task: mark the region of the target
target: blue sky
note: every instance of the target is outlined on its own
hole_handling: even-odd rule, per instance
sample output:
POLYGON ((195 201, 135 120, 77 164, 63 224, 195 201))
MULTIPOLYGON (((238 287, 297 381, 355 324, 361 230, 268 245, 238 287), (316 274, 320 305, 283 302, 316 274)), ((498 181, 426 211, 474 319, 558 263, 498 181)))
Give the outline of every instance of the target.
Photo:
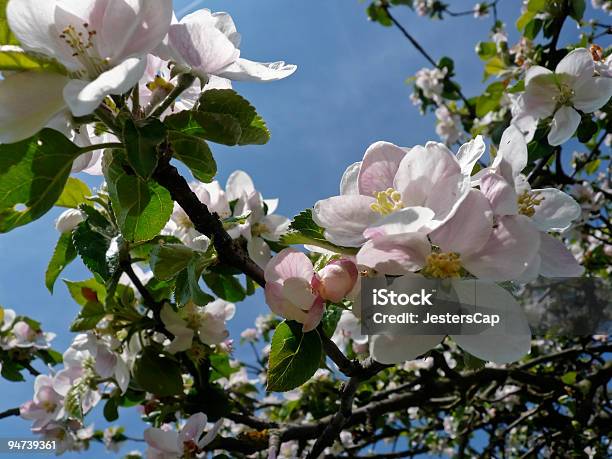
MULTIPOLYGON (((270 127, 273 139, 265 147, 213 147, 219 167, 219 178, 222 184, 234 169, 247 170, 266 198, 281 197, 279 213, 290 216, 312 205, 319 199, 337 194, 339 179, 348 164, 360 160, 366 148, 375 141, 386 140, 402 146, 410 146, 437 139, 433 117, 422 117, 409 100, 411 90, 403 80, 428 64, 396 30, 368 22, 365 12, 366 4, 353 0, 311 0, 307 1, 265 0, 213 0, 199 3, 215 11, 227 11, 232 15, 243 38, 242 57, 261 61, 284 60, 298 65, 297 74, 283 81, 267 84, 241 84, 234 87, 255 105, 270 127)), ((53 346, 61 351, 70 344, 72 336, 66 332, 78 309, 61 284, 57 285, 55 296, 51 296, 44 286, 44 271, 58 237, 52 222, 61 211, 55 210, 39 221, 0 237, 0 304, 41 321, 45 329, 58 334, 53 346)), ((467 96, 475 95, 481 86, 482 64, 474 52, 475 42, 486 38, 493 19, 475 20, 471 17, 434 21, 418 17, 406 9, 397 9, 397 16, 436 58, 448 55, 455 59, 457 74, 467 96)), ((261 295, 238 305, 237 315, 229 325, 234 338, 266 309, 261 295)), ((0 381, 0 411, 19 405, 33 396, 31 384, 0 381)), ((0 437, 29 437, 29 423, 16 418, 0 421, 0 437)), ((134 410, 123 410, 121 417, 129 435, 141 438, 143 426, 134 410)), ((512 35, 520 1, 506 0, 499 4, 500 17, 506 20, 512 35)), ((87 279, 89 274, 76 262, 62 276, 72 280, 87 279)), ((475 1, 452 1, 454 11, 470 9, 475 1)), ((100 414, 91 417, 98 429, 108 426, 100 414)), ((181 11, 193 1, 175 1, 175 11, 181 11)), ((96 446, 92 457, 113 456, 96 446)), ((237 356, 250 357, 246 350, 239 348, 237 356)), ((141 445, 131 444, 122 449, 124 453, 141 445)), ((597 17, 604 22, 608 19, 601 14, 597 17)), ((573 25, 567 24, 566 29, 571 33, 573 25)))

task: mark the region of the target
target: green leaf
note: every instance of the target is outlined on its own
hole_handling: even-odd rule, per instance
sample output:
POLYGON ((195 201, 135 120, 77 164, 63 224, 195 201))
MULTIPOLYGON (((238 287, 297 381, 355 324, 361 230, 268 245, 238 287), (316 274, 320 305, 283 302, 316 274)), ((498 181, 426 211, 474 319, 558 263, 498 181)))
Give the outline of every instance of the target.
POLYGON ((529 0, 528 4, 527 5, 527 10, 534 13, 538 14, 539 13, 543 13, 546 9, 548 0, 529 0))
POLYGON ((200 306, 204 306, 214 300, 214 298, 203 291, 202 290, 199 284, 200 277, 206 265, 202 263, 202 261, 195 257, 189 263, 186 269, 181 272, 177 277, 175 294, 176 300, 181 306, 191 301, 200 306))
POLYGON ((527 10, 520 16, 516 23, 517 30, 519 31, 523 31, 527 24, 535 18, 536 14, 535 12, 528 10, 527 10))
POLYGON ((478 55, 481 59, 486 61, 493 57, 497 55, 497 47, 496 43, 492 42, 479 42, 476 47, 476 51, 478 55))
POLYGON ((151 251, 150 260, 150 265, 155 277, 161 280, 168 280, 174 277, 187 268, 190 262, 193 258, 195 252, 187 246, 180 244, 160 244, 151 251))
POLYGON ((70 294, 77 304, 84 306, 91 302, 96 302, 104 304, 106 299, 106 288, 94 278, 88 280, 75 282, 64 280, 64 282, 68 288, 70 294))
POLYGON ((131 242, 140 242, 149 240, 158 235, 170 218, 173 210, 174 204, 169 192, 164 188, 156 183, 148 183, 136 176, 127 173, 124 162, 115 154, 105 165, 105 174, 108 184, 109 193, 121 232, 125 239, 131 242))
POLYGON ((116 421, 119 417, 118 410, 118 402, 117 398, 113 397, 113 398, 108 399, 104 407, 103 412, 104 417, 108 422, 112 422, 116 421))
POLYGON ((244 288, 236 277, 229 275, 222 275, 212 272, 208 272, 203 276, 206 283, 211 290, 219 297, 230 302, 238 302, 244 300, 246 296, 246 293, 244 288))
POLYGON ((90 301, 84 305, 76 319, 72 324, 70 328, 71 332, 81 332, 90 330, 95 328, 100 321, 107 315, 104 307, 100 302, 90 301))
POLYGON ((123 134, 128 162, 138 176, 146 180, 150 178, 156 168, 158 161, 158 146, 165 140, 166 134, 166 128, 162 122, 157 119, 150 119, 135 121, 128 119, 124 125, 123 134))
POLYGON ((596 124, 590 116, 585 116, 582 120, 577 130, 577 134, 578 140, 582 143, 588 143, 593 137, 597 133, 598 129, 597 122, 596 124))
POLYGON ((29 223, 41 217, 50 210, 60 197, 71 171, 72 163, 79 153, 79 148, 59 132, 51 129, 44 129, 34 137, 17 143, 0 145, 0 232, 4 233, 29 223))
POLYGON ((561 377, 561 381, 565 384, 567 385, 571 385, 575 384, 577 378, 577 374, 575 371, 571 371, 566 373, 561 377))
POLYGON ((6 12, 7 5, 9 0, 0 0, 0 45, 17 45, 20 43, 11 31, 8 24, 6 12))
POLYGON ((514 93, 512 94, 522 92, 525 90, 525 82, 524 80, 520 80, 513 86, 508 89, 508 93, 514 93))
POLYGON ((536 18, 532 20, 527 23, 524 29, 524 36, 530 40, 535 39, 541 29, 543 24, 542 20, 536 18))
POLYGON ((486 62, 485 69, 485 76, 494 75, 498 75, 504 71, 505 71, 507 67, 505 63, 503 62, 501 58, 497 57, 493 57, 486 62))
POLYGON ((111 271, 107 262, 107 253, 110 247, 111 240, 98 232, 93 230, 88 222, 84 221, 79 224, 72 233, 72 239, 76 250, 86 266, 92 273, 97 274, 104 280, 108 280, 111 275, 111 271))
POLYGON ((13 382, 21 382, 26 380, 21 373, 23 367, 17 363, 8 359, 7 361, 2 362, 2 367, 0 373, 1 376, 7 380, 13 382))
POLYGON ((296 216, 290 226, 290 231, 281 237, 280 243, 285 245, 302 244, 309 244, 314 245, 334 251, 349 254, 355 254, 357 249, 336 246, 325 239, 324 233, 324 229, 320 227, 313 221, 311 209, 307 209, 296 216))
POLYGON ((195 178, 200 181, 206 183, 210 183, 217 173, 217 165, 210 149, 205 141, 197 137, 175 131, 170 131, 169 138, 173 151, 173 156, 177 159, 185 164, 190 170, 195 178))
POLYGON ((485 367, 486 362, 477 357, 470 354, 464 351, 463 358, 463 363, 465 368, 469 370, 477 370, 481 369, 485 367))
POLYGON ((582 20, 586 8, 586 4, 585 0, 570 0, 570 11, 569 13, 572 18, 579 22, 582 20))
POLYGON ((339 307, 331 305, 328 305, 325 311, 321 321, 323 329, 325 335, 331 338, 335 331, 338 323, 341 317, 343 310, 339 307))
POLYGON ((476 105, 476 115, 481 118, 485 116, 488 113, 497 109, 505 90, 505 86, 500 82, 495 82, 488 86, 483 94, 478 97, 476 105))
MULTIPOLYGON (((60 63, 55 60, 28 53, 18 46, 12 45, 0 45, 0 71, 31 71, 66 74, 66 69, 60 63)), ((2 34, 1 25, 0 21, 0 34, 2 34)))
POLYGON ((69 177, 62 193, 55 205, 59 207, 72 208, 77 208, 82 204, 88 202, 88 198, 92 196, 93 194, 87 184, 77 178, 69 177))
POLYGON ((179 364, 174 359, 167 356, 152 348, 146 348, 136 359, 133 372, 134 378, 138 385, 143 389, 152 394, 163 397, 182 394, 183 392, 183 384, 181 368, 179 364))
POLYGON ((200 125, 204 132, 204 137, 212 141, 231 146, 235 145, 266 144, 270 138, 270 134, 263 119, 258 115, 254 107, 245 99, 229 88, 204 91, 200 99, 198 111, 193 114, 194 118, 200 125))
POLYGON ((298 387, 310 379, 319 367, 322 354, 322 347, 320 338, 317 331, 313 331, 306 333, 302 333, 302 324, 292 321, 285 321, 277 326, 272 339, 269 365, 267 391, 288 391, 298 387))
POLYGON ((393 25, 393 23, 389 16, 383 8, 375 2, 371 3, 367 10, 367 12, 369 19, 382 25, 388 27, 393 25))
POLYGON ((234 373, 238 372, 240 369, 237 367, 232 367, 230 363, 230 359, 228 354, 225 353, 221 354, 213 354, 209 357, 211 369, 212 369, 210 377, 211 382, 215 381, 221 378, 228 378, 234 373))
POLYGON ((585 165, 584 169, 587 175, 591 175, 597 172, 599 169, 601 165, 601 160, 599 157, 598 159, 591 161, 585 165))
POLYGON ((439 61, 437 67, 441 69, 447 68, 447 76, 451 76, 453 72, 454 68, 454 62, 450 57, 444 56, 439 61))
POLYGON ((54 286, 57 279, 61 273, 76 257, 77 253, 72 241, 72 237, 70 233, 63 233, 60 237, 46 271, 45 276, 45 284, 49 291, 53 293, 54 286))

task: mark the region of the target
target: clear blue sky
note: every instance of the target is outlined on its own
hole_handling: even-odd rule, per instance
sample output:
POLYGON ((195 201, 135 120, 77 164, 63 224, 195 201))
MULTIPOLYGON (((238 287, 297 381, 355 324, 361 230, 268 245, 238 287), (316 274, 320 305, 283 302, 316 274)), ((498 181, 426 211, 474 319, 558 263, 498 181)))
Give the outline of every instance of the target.
MULTIPOLYGON (((367 146, 378 140, 387 140, 406 147, 436 139, 434 118, 421 116, 409 100, 411 90, 403 80, 428 64, 396 30, 368 22, 364 9, 367 4, 354 0, 264 0, 210 0, 199 4, 216 11, 227 11, 232 15, 243 38, 242 57, 261 61, 284 60, 298 65, 297 74, 283 81, 267 84, 239 84, 234 87, 255 105, 270 127, 273 139, 267 146, 232 148, 214 146, 222 184, 234 169, 243 169, 249 173, 266 198, 281 197, 279 213, 292 216, 322 198, 337 194, 339 179, 348 164, 360 160, 367 146)), ((67 330, 78 309, 59 282, 54 297, 44 288, 44 272, 58 236, 52 223, 61 210, 54 210, 44 218, 26 227, 0 237, 0 304, 42 321, 45 330, 58 333, 53 347, 63 352, 73 339, 67 330)), ((397 16, 436 58, 448 55, 455 59, 458 78, 469 97, 481 88, 482 64, 474 52, 475 43, 486 38, 493 19, 456 18, 441 22, 421 18, 405 9, 397 8, 397 16)), ((260 295, 238 305, 238 313, 229 326, 233 337, 238 338, 240 330, 252 325, 255 316, 267 310, 260 295)), ((0 411, 16 406, 32 397, 32 384, 0 381, 0 411)), ((29 423, 16 418, 0 421, 0 437, 29 437, 29 423)), ((512 40, 515 36, 513 23, 518 14, 519 0, 502 0, 499 6, 501 18, 507 21, 512 40)), ((129 436, 141 437, 144 426, 133 409, 119 413, 129 436)), ((64 274, 65 279, 78 280, 89 278, 85 269, 76 262, 64 274)), ((476 1, 451 1, 454 11, 470 9, 476 1)), ((97 428, 107 427, 100 407, 91 418, 97 428)), ((96 445, 88 457, 113 457, 96 445)), ((174 1, 176 11, 181 11, 193 1, 174 1)), ((123 454, 141 446, 133 443, 121 449, 123 454)), ((243 348, 236 355, 247 358, 251 355, 243 348)), ((599 20, 608 21, 606 15, 597 14, 599 20)), ((565 28, 572 33, 573 24, 568 23, 565 28)))

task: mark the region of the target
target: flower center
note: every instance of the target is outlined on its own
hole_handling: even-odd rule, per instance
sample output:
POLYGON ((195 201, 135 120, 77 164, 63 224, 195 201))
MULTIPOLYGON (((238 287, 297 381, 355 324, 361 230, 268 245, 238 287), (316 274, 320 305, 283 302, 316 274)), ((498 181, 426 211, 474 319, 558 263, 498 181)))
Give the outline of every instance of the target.
POLYGON ((270 229, 264 224, 260 223, 255 223, 252 227, 252 235, 256 237, 266 233, 270 233, 270 229))
POLYGON ((146 84, 146 87, 152 92, 153 92, 159 89, 169 93, 176 87, 171 83, 166 80, 161 76, 157 75, 154 80, 146 84))
POLYGON ((401 200, 401 194, 393 188, 389 188, 385 191, 375 192, 374 195, 376 202, 371 204, 370 207, 373 211, 385 216, 404 208, 404 204, 401 200))
POLYGON ((525 191, 518 197, 518 201, 519 213, 526 216, 531 217, 535 214, 535 207, 539 205, 545 199, 538 193, 532 193, 525 191))
POLYGON ((88 76, 92 79, 96 78, 105 71, 108 61, 101 58, 97 53, 94 46, 94 39, 97 33, 95 30, 89 30, 89 24, 85 22, 82 26, 85 32, 79 31, 72 25, 65 28, 59 36, 70 47, 73 52, 72 56, 78 60, 83 66, 88 76))
POLYGON ((559 94, 555 98, 556 102, 561 106, 572 105, 571 101, 575 94, 575 92, 569 84, 565 83, 559 83, 558 86, 559 90, 559 94))
POLYGON ((450 278, 455 278, 459 277, 462 268, 459 254, 455 253, 433 253, 427 257, 427 265, 422 269, 421 273, 427 277, 443 279, 450 278))
POLYGON ((53 402, 49 401, 45 401, 41 404, 43 409, 48 413, 53 413, 55 410, 57 405, 53 402))

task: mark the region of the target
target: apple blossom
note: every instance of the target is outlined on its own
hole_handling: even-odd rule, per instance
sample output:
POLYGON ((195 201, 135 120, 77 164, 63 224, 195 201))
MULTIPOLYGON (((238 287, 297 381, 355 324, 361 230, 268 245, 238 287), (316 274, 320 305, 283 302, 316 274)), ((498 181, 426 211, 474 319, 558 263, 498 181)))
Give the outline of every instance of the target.
POLYGON ((194 338, 198 337, 201 342, 208 345, 217 345, 223 342, 229 335, 224 323, 233 317, 235 313, 235 305, 219 298, 203 307, 199 307, 191 301, 177 311, 173 310, 169 304, 164 305, 161 312, 161 319, 166 328, 174 335, 174 340, 165 348, 171 353, 186 351, 192 347, 194 338))
POLYGON ((200 412, 192 415, 181 428, 179 432, 172 430, 171 426, 166 425, 161 428, 149 428, 145 430, 144 435, 145 440, 150 449, 147 452, 147 457, 151 459, 176 459, 184 457, 194 457, 198 454, 209 444, 213 441, 222 426, 222 420, 217 421, 205 435, 204 432, 206 431, 208 420, 206 415, 200 412))
POLYGON ((7 143, 15 142, 29 137, 37 132, 68 105, 74 116, 84 116, 92 113, 108 95, 121 95, 130 90, 141 78, 146 66, 146 55, 161 43, 168 31, 172 17, 172 0, 83 0, 78 2, 65 0, 52 0, 42 3, 35 0, 10 0, 7 7, 7 17, 10 28, 26 51, 39 54, 58 61, 65 69, 65 74, 25 72, 11 74, 0 82, 0 142, 7 143))
POLYGON ((415 86, 420 89, 425 98, 432 99, 438 103, 441 99, 441 95, 443 91, 444 82, 447 72, 446 68, 441 69, 437 68, 430 69, 426 68, 423 68, 417 72, 415 76, 415 86))
POLYGON ((446 106, 442 106, 436 109, 435 114, 437 119, 436 132, 446 145, 451 145, 459 141, 462 135, 460 128, 461 124, 461 120, 460 116, 453 114, 446 106))
POLYGON ((332 261, 332 266, 323 268, 319 273, 315 273, 313 264, 306 255, 291 248, 286 248, 277 254, 266 267, 265 272, 266 285, 265 290, 266 301, 273 312, 287 319, 302 323, 305 332, 310 331, 317 327, 322 317, 325 306, 325 301, 338 302, 352 291, 358 277, 357 269, 353 262, 346 259, 332 261))
POLYGON ((16 318, 16 314, 14 310, 10 309, 5 309, 0 306, 0 333, 3 333, 11 329, 16 318))
POLYGON ((211 75, 231 80, 264 82, 278 80, 288 77, 296 71, 297 67, 281 61, 272 63, 260 63, 241 58, 239 49, 241 38, 230 15, 223 12, 212 13, 209 9, 201 9, 182 18, 180 22, 174 21, 169 29, 167 40, 154 52, 162 59, 175 62, 178 67, 192 73, 200 78, 205 84, 211 75))
POLYGON ((31 428, 33 432, 39 432, 53 421, 59 421, 65 417, 63 396, 56 392, 53 386, 53 377, 46 375, 38 375, 35 380, 34 385, 34 396, 32 400, 25 403, 20 407, 20 414, 22 418, 33 422, 31 428))
POLYGON ((355 353, 363 353, 367 351, 368 335, 361 335, 361 325, 359 320, 351 311, 343 310, 335 331, 331 339, 343 351, 352 340, 352 348, 355 353))
POLYGON ((84 217, 81 211, 77 209, 67 209, 56 219, 55 224, 56 229, 61 233, 70 233, 74 229, 82 222, 84 221, 84 217))
POLYGON ((7 350, 8 349, 17 348, 50 349, 50 342, 56 337, 55 333, 47 332, 35 328, 26 321, 21 320, 14 323, 8 334, 3 341, 0 341, 0 348, 7 350))
POLYGON ((540 66, 533 66, 527 72, 525 78, 524 109, 524 115, 540 119, 553 116, 551 127, 548 137, 549 144, 555 146, 560 145, 565 142, 573 135, 581 121, 581 113, 591 113, 605 105, 612 96, 612 79, 604 76, 595 76, 595 66, 590 52, 584 48, 579 48, 572 51, 560 61, 554 72, 540 66))
POLYGON ((340 185, 341 195, 319 201, 313 207, 313 220, 324 229, 326 239, 339 246, 359 247, 366 241, 365 230, 398 218, 397 213, 402 213, 412 221, 413 231, 427 231, 433 229, 450 216, 469 188, 470 178, 473 167, 486 149, 481 136, 463 145, 456 156, 443 144, 432 142, 409 149, 400 148, 390 143, 378 142, 369 147, 362 162, 351 165, 345 172, 340 185))

